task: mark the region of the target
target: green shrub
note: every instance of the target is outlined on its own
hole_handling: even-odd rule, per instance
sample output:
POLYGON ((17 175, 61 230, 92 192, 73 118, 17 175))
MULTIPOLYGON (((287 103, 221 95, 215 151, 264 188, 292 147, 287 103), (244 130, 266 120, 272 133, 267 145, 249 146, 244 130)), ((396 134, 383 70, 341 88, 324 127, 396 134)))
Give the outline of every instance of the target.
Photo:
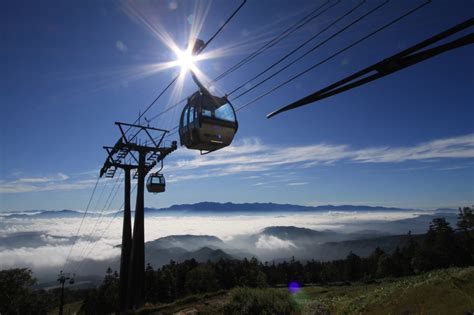
POLYGON ((232 289, 230 302, 224 307, 224 314, 250 314, 273 315, 295 314, 297 311, 297 305, 288 292, 275 289, 263 289, 241 288, 237 288, 233 290, 232 289))

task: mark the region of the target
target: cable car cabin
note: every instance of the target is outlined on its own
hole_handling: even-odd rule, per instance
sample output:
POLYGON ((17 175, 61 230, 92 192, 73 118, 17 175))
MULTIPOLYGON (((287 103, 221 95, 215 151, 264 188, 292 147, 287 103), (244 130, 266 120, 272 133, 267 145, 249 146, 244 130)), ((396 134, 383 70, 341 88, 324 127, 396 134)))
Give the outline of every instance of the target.
POLYGON ((189 98, 185 107, 181 115, 179 132, 180 136, 180 143, 190 149, 199 150, 204 154, 221 149, 231 144, 238 127, 235 111, 231 104, 226 97, 217 97, 205 92, 198 91, 189 98))
POLYGON ((166 187, 165 179, 163 175, 158 173, 154 173, 149 176, 147 180, 147 188, 148 192, 154 193, 158 193, 165 192, 165 185, 166 187))

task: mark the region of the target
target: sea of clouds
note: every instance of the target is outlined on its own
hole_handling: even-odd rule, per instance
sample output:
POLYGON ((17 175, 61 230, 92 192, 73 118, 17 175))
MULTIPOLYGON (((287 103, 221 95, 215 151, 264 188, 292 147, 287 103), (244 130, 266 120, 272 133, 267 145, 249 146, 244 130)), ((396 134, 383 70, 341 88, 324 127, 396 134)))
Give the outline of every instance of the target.
MULTIPOLYGON (((121 218, 102 217, 86 217, 78 234, 77 231, 82 218, 2 218, 0 225, 0 269, 19 267, 28 267, 34 269, 50 268, 55 267, 61 268, 69 255, 72 262, 81 260, 85 258, 95 260, 105 260, 113 258, 120 254, 120 248, 116 246, 121 243, 122 224, 121 218), (73 245, 77 233, 77 242, 73 245)), ((232 241, 236 236, 256 234, 266 227, 273 226, 294 226, 320 230, 328 229, 348 233, 366 228, 375 224, 416 217, 423 212, 409 211, 402 212, 341 212, 274 214, 250 215, 170 215, 150 216, 145 219, 145 238, 147 242, 164 236, 188 234, 197 235, 214 235, 225 241, 232 241)), ((290 248, 294 245, 290 242, 274 236, 261 236, 256 241, 255 248, 266 249, 290 248)))

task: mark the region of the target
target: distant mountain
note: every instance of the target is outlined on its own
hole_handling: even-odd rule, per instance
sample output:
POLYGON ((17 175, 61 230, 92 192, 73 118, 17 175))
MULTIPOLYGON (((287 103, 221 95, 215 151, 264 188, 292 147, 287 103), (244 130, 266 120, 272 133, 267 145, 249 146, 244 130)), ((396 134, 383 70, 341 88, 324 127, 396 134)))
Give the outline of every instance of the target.
MULTIPOLYGON (((386 211, 406 211, 414 209, 393 208, 378 206, 368 206, 362 205, 358 206, 352 205, 344 205, 336 206, 332 205, 314 206, 307 206, 287 204, 265 203, 233 203, 229 202, 225 203, 213 202, 201 202, 193 204, 179 204, 164 208, 145 208, 145 215, 155 215, 167 212, 183 212, 216 213, 254 213, 277 212, 320 212, 335 211, 348 212, 363 211, 367 212, 386 211)), ((83 212, 80 211, 66 210, 30 210, 17 213, 0 214, 0 217, 12 219, 15 218, 71 218, 83 216, 83 212)), ((104 214, 107 216, 116 216, 121 215, 123 211, 104 214)), ((88 213, 88 216, 99 216, 99 213, 88 213)))
MULTIPOLYGON (((262 260, 274 260, 281 261, 289 259, 293 256, 297 259, 304 260, 316 259, 325 261, 344 258, 351 252, 361 256, 366 256, 371 254, 377 246, 388 252, 392 252, 397 246, 403 246, 408 239, 408 235, 387 235, 379 231, 369 230, 363 230, 352 233, 341 233, 329 230, 318 231, 310 229, 291 226, 274 226, 265 228, 260 233, 253 235, 253 240, 258 242, 261 237, 270 235, 276 237, 282 241, 290 241, 295 246, 287 246, 283 248, 277 247, 273 249, 268 247, 263 250, 257 250, 256 253, 262 260)), ((425 235, 414 235, 413 237, 418 240, 422 240, 425 235)), ((280 241, 273 240, 276 245, 280 241)), ((271 242, 271 240, 266 239, 265 242, 271 242)))
POLYGON ((156 268, 169 263, 170 260, 177 261, 181 261, 180 257, 188 252, 185 249, 177 247, 175 248, 153 248, 148 246, 148 241, 145 245, 145 259, 146 263, 151 265, 156 268))
MULTIPOLYGON (((65 209, 63 210, 42 210, 38 212, 39 211, 29 211, 33 213, 32 214, 26 213, 14 214, 16 213, 9 214, 4 216, 4 218, 14 219, 15 218, 41 218, 45 219, 50 218, 72 218, 79 217, 83 216, 83 212, 76 211, 74 210, 69 210, 65 209)), ((98 214, 91 213, 87 215, 94 216, 98 214)))
POLYGON ((383 236, 389 234, 373 230, 363 230, 350 233, 343 233, 330 230, 325 230, 319 231, 311 229, 292 226, 273 226, 264 228, 260 233, 254 235, 258 237, 265 235, 271 235, 283 240, 289 240, 293 242, 297 245, 306 245, 306 243, 316 243, 331 242, 351 240, 371 238, 383 236))
POLYGON ((217 237, 208 235, 171 235, 164 237, 146 243, 146 246, 151 249, 158 249, 181 248, 190 251, 196 250, 200 248, 205 247, 219 248, 225 245, 223 241, 217 237))
MULTIPOLYGON (((321 245, 314 249, 314 252, 319 253, 313 256, 319 256, 321 260, 343 259, 351 252, 363 257, 365 257, 369 255, 378 247, 385 251, 390 253, 394 251, 397 246, 401 247, 405 245, 408 239, 408 235, 393 235, 389 236, 377 237, 366 239, 351 240, 336 242, 329 242, 321 245)), ((412 235, 414 239, 420 242, 424 239, 424 234, 420 234, 416 235, 412 235)), ((312 252, 310 249, 308 252, 312 252)))
POLYGON ((281 239, 287 239, 312 238, 318 238, 324 236, 339 234, 329 230, 322 231, 318 231, 306 228, 297 227, 293 226, 270 226, 272 227, 267 227, 263 229, 260 235, 269 235, 277 237, 281 239))
POLYGON ((194 252, 189 252, 184 254, 180 257, 180 261, 182 261, 194 258, 196 261, 201 262, 205 262, 209 261, 214 262, 218 261, 222 259, 227 259, 225 260, 233 259, 233 257, 222 250, 220 249, 212 249, 208 247, 204 247, 194 252))
POLYGON ((233 257, 222 250, 225 249, 226 245, 222 240, 217 237, 208 235, 172 235, 156 239, 145 243, 145 248, 146 262, 156 267, 169 263, 170 259, 179 262, 194 258, 197 262, 216 261, 223 259, 233 259, 233 257))
POLYGON ((457 214, 459 213, 459 209, 445 208, 439 208, 435 210, 435 213, 440 214, 457 214))
MULTIPOLYGON (((83 216, 83 213, 78 211, 70 210, 64 209, 66 210, 52 211, 44 211, 34 215, 35 217, 42 218, 66 218, 83 216)), ((89 215, 93 215, 91 212, 89 215)))
POLYGON ((201 203, 189 204, 185 204, 173 205, 169 207, 157 209, 153 208, 146 208, 144 212, 151 214, 161 212, 175 211, 208 212, 290 212, 310 212, 333 211, 406 211, 409 209, 383 207, 379 206, 367 206, 363 205, 359 206, 349 205, 345 205, 335 206, 331 205, 317 206, 307 206, 287 204, 265 203, 233 203, 229 202, 225 203, 213 202, 199 202, 201 203))

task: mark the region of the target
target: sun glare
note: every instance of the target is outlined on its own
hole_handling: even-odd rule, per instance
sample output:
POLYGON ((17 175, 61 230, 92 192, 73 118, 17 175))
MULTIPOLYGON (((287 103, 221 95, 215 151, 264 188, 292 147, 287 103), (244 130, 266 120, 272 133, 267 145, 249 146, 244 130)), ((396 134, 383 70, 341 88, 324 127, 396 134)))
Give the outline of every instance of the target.
POLYGON ((178 50, 176 53, 177 57, 176 64, 181 67, 181 71, 182 73, 195 68, 195 66, 194 62, 196 61, 196 57, 192 55, 191 51, 187 50, 178 50))

